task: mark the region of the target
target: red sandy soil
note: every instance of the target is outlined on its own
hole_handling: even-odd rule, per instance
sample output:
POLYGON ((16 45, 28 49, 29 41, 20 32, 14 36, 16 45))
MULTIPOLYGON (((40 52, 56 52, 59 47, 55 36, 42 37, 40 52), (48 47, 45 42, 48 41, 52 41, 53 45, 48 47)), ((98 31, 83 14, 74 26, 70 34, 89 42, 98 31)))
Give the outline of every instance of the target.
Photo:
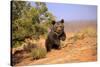
MULTIPOLYGON (((48 53, 47 54, 45 58, 40 59, 36 60, 32 60, 32 57, 28 57, 24 59, 19 63, 14 66, 20 66, 25 65, 23 66, 28 65, 32 65, 47 64, 55 64, 70 63, 85 62, 96 61, 97 59, 97 51, 96 53, 97 49, 97 45, 96 40, 97 42, 96 37, 85 37, 84 39, 78 40, 73 44, 69 43, 70 44, 67 44, 68 45, 60 50, 56 50, 52 49, 52 51, 48 53)), ((67 42, 67 39, 71 37, 74 33, 67 33, 67 37, 68 36, 66 40, 66 44, 67 42)))

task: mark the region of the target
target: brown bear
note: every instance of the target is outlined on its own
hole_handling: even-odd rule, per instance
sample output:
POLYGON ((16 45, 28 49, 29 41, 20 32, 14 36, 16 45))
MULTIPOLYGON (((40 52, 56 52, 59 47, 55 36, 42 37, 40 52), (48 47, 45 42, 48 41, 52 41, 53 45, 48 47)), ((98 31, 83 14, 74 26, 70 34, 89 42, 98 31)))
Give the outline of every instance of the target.
POLYGON ((55 22, 57 21, 52 21, 52 25, 51 30, 49 33, 45 42, 45 46, 47 50, 47 52, 51 51, 52 48, 57 49, 61 49, 60 44, 60 40, 64 41, 66 39, 66 35, 64 31, 64 20, 62 19, 61 21, 55 22))

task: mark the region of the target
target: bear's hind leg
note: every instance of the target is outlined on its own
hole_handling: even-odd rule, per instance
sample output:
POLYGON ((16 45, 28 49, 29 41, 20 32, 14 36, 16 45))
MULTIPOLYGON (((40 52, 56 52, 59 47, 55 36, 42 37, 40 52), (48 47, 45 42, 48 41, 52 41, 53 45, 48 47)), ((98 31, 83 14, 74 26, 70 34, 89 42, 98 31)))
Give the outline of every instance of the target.
POLYGON ((47 52, 50 52, 52 47, 51 46, 50 44, 47 44, 46 47, 47 52))

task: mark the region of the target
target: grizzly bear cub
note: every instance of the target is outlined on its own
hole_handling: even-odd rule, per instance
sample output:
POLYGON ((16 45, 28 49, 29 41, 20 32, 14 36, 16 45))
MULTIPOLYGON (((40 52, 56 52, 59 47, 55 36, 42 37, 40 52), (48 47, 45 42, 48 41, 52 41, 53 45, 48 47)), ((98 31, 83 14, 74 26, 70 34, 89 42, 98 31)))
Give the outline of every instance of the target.
POLYGON ((64 41, 66 39, 66 35, 64 31, 64 20, 62 19, 61 21, 55 22, 57 21, 52 21, 52 25, 51 30, 49 33, 45 42, 45 45, 47 52, 51 51, 52 48, 57 49, 61 49, 60 42, 60 40, 64 41))

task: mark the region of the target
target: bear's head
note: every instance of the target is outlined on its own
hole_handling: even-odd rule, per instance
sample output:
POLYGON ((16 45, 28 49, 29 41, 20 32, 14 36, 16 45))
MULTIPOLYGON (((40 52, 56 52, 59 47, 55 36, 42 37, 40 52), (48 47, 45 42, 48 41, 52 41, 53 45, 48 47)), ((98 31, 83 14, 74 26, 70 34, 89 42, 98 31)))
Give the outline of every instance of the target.
POLYGON ((53 31, 58 34, 60 34, 64 32, 64 20, 62 18, 60 21, 56 22, 57 21, 52 21, 52 26, 53 24, 52 28, 52 32, 53 31))

